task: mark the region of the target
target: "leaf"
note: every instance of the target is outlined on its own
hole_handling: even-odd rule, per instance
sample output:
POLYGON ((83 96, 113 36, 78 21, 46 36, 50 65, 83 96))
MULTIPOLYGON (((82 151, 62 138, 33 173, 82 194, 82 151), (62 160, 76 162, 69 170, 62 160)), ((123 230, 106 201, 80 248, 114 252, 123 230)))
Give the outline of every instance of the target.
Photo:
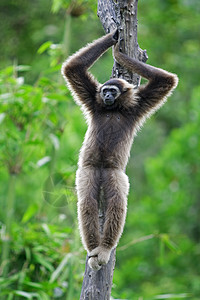
POLYGON ((7 287, 13 283, 14 282, 18 281, 19 277, 19 273, 14 276, 11 276, 9 279, 4 277, 1 277, 0 280, 0 285, 2 289, 7 287))
POLYGON ((168 235, 167 234, 163 234, 161 239, 169 249, 177 253, 178 254, 180 254, 181 251, 180 250, 176 244, 172 241, 170 240, 168 235))
POLYGON ((173 300, 177 299, 181 299, 190 297, 193 295, 186 293, 182 293, 184 294, 168 294, 158 295, 153 299, 173 299, 173 300))
POLYGON ((19 65, 14 68, 18 71, 29 71, 31 68, 31 66, 27 65, 19 65))
POLYGON ((66 265, 67 264, 69 260, 72 255, 71 253, 68 253, 64 258, 56 269, 52 274, 50 279, 50 283, 53 283, 58 277, 63 270, 66 265))
POLYGON ((33 288, 39 289, 43 289, 43 285, 39 283, 33 282, 27 282, 29 281, 26 282, 25 280, 24 284, 26 284, 28 286, 35 287, 33 288))
POLYGON ((48 42, 43 43, 39 48, 37 52, 40 54, 44 53, 48 48, 51 48, 49 47, 53 44, 52 43, 51 41, 46 41, 48 42))
POLYGON ((54 272, 54 268, 51 263, 48 262, 45 258, 45 256, 38 254, 34 253, 33 255, 35 259, 38 263, 42 265, 51 272, 54 272))
POLYGON ((39 291, 39 299, 44 300, 50 300, 50 298, 45 292, 41 291, 40 293, 39 291))
POLYGON ((34 204, 30 205, 23 216, 22 221, 22 223, 26 223, 28 221, 37 213, 38 209, 38 205, 36 203, 32 203, 34 204))
POLYGON ((51 236, 51 232, 47 224, 45 223, 41 225, 43 226, 42 227, 47 235, 47 236, 51 236))
POLYGON ((3 70, 3 73, 8 76, 11 76, 13 73, 13 66, 9 66, 3 70))
POLYGON ((5 113, 1 113, 0 116, 0 125, 2 123, 6 115, 5 113))
POLYGON ((25 247, 24 249, 26 254, 26 260, 29 261, 31 260, 31 251, 29 247, 25 247))
POLYGON ((57 136, 51 133, 49 136, 52 143, 56 151, 57 150, 58 150, 60 145, 59 140, 57 136))
POLYGON ((33 299, 33 295, 34 297, 33 293, 30 293, 22 291, 15 291, 15 294, 21 296, 22 296, 28 299, 33 299))
POLYGON ((60 0, 53 0, 52 7, 52 12, 56 13, 57 12, 61 9, 62 5, 62 1, 60 0))
POLYGON ((37 166, 40 167, 44 165, 50 161, 51 161, 51 157, 50 156, 46 156, 44 157, 37 162, 37 166))

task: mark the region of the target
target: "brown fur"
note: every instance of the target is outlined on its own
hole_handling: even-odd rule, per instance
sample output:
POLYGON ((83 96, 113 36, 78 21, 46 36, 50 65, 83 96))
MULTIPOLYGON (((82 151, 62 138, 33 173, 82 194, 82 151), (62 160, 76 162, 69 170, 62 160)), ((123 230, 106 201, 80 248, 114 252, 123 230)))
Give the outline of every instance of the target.
POLYGON ((100 96, 101 84, 96 81, 91 74, 87 71, 100 56, 110 47, 117 43, 112 33, 95 41, 77 52, 64 63, 62 69, 62 73, 78 104, 81 105, 86 116, 88 128, 80 154, 76 182, 78 198, 78 216, 80 232, 84 246, 89 253, 89 265, 94 269, 98 269, 109 260, 111 249, 116 246, 122 233, 126 215, 127 198, 129 187, 128 178, 125 173, 125 169, 127 164, 134 135, 145 119, 163 104, 177 84, 178 80, 176 75, 140 62, 129 57, 118 51, 118 43, 114 50, 114 55, 117 61, 129 70, 136 73, 149 80, 148 84, 142 86, 137 89, 132 85, 122 79, 112 79, 112 85, 114 84, 123 91, 112 106, 106 106, 100 96), (101 237, 99 232, 98 209, 98 202, 101 186, 103 189, 107 207, 103 234, 101 237))

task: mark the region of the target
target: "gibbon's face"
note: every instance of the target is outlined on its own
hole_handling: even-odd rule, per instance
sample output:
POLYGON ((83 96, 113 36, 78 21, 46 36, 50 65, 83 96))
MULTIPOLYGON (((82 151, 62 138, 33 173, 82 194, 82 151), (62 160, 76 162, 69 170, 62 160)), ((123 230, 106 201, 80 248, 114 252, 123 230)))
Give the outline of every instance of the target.
POLYGON ((115 103, 116 99, 120 97, 120 95, 126 91, 127 91, 126 84, 125 80, 114 78, 109 80, 105 83, 104 83, 100 90, 100 96, 103 101, 104 105, 108 106, 108 107, 113 105, 115 103))
POLYGON ((101 88, 100 95, 101 97, 104 103, 104 104, 109 106, 114 104, 115 100, 121 95, 121 91, 120 90, 117 86, 113 85, 105 85, 101 88))

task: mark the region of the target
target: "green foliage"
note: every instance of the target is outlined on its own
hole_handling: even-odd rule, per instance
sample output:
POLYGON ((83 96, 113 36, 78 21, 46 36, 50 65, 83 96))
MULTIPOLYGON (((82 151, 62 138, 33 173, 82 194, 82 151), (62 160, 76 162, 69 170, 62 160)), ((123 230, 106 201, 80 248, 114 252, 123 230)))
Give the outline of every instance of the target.
POLYGON ((0 154, 2 160, 8 167, 10 174, 19 174, 23 165, 25 169, 34 167, 39 159, 46 154, 45 147, 45 143, 53 142, 61 136, 66 122, 63 112, 63 107, 66 107, 66 99, 63 88, 63 94, 60 89, 58 94, 56 94, 57 84, 44 77, 40 78, 35 86, 24 84, 24 77, 18 75, 17 73, 27 70, 27 66, 19 66, 15 67, 9 67, 0 72, 0 88, 1 94, 0 98, 1 102, 1 128, 0 145, 2 150, 0 154))
MULTIPOLYGON (((36 3, 32 1, 9 1, 2 0, 0 6, 0 38, 4 45, 0 50, 1 69, 0 74, 0 207, 0 299, 43 299, 79 299, 85 258, 78 234, 76 214, 75 173, 79 151, 86 129, 86 125, 79 108, 74 103, 60 75, 61 64, 64 58, 103 33, 101 26, 91 17, 98 4, 94 1, 42 0, 36 3)), ((132 153, 127 170, 131 185, 126 226, 118 248, 112 295, 118 299, 150 300, 155 299, 187 299, 198 300, 200 292, 199 261, 199 226, 200 210, 199 205, 200 165, 199 150, 200 103, 199 74, 200 62, 199 55, 200 47, 198 38, 200 21, 199 14, 200 7, 197 1, 167 0, 169 1, 140 1, 138 6, 139 31, 138 35, 140 46, 147 49, 150 64, 178 73, 180 81, 177 89, 166 105, 144 127, 135 140, 132 153)), ((102 83, 109 78, 113 61, 109 51, 91 70, 102 83)))
MULTIPOLYGON (((38 78, 34 85, 26 84, 23 76, 23 72, 30 72, 30 66, 19 65, 6 68, 0 71, 0 99, 1 103, 0 118, 0 157, 3 168, 1 179, 8 184, 8 190, 3 188, 1 192, 7 194, 6 201, 0 201, 5 210, 5 214, 1 213, 1 258, 0 299, 19 299, 23 298, 32 299, 50 299, 54 298, 65 299, 79 294, 79 282, 82 275, 80 268, 80 261, 75 258, 81 256, 79 239, 76 242, 77 230, 74 216, 76 208, 74 189, 75 163, 72 159, 74 152, 70 153, 70 144, 74 144, 74 137, 68 140, 69 146, 65 154, 72 163, 63 164, 59 165, 57 154, 60 149, 63 135, 68 136, 69 129, 65 131, 68 118, 73 118, 76 110, 70 114, 71 104, 66 96, 66 88, 57 75, 57 81, 50 78, 55 70, 52 66, 38 78), (58 181, 59 186, 47 184, 49 179, 58 181), (73 227, 73 243, 71 243, 73 227), (18 220, 16 224, 16 215, 18 220)), ((54 52, 55 47, 49 54, 49 64, 52 65, 52 57, 57 59, 60 54, 54 52)), ((52 43, 46 43, 38 49, 41 54, 50 47, 52 43)))
POLYGON ((80 256, 81 252, 70 253, 74 247, 71 243, 71 235, 72 231, 70 227, 62 227, 63 232, 60 231, 60 225, 48 225, 45 223, 41 224, 33 222, 24 227, 16 223, 13 224, 11 250, 11 259, 12 267, 14 272, 10 274, 9 278, 0 277, 1 291, 1 299, 5 295, 9 296, 12 300, 15 295, 22 296, 28 299, 50 299, 59 297, 61 299, 67 299, 62 297, 65 295, 68 288, 68 283, 71 279, 71 275, 74 280, 74 293, 79 292, 77 288, 81 276, 79 268, 80 264, 78 256, 80 256), (75 277, 74 273, 78 274, 75 277))
POLYGON ((73 16, 75 17, 79 17, 83 14, 87 12, 88 9, 91 13, 91 11, 95 11, 96 9, 97 4, 92 0, 78 0, 74 1, 68 0, 53 0, 52 6, 52 10, 55 14, 56 13, 60 10, 65 9, 73 16))
POLYGON ((21 297, 29 299, 50 299, 55 298, 64 299, 66 295, 76 295, 79 291, 79 281, 81 276, 80 263, 77 257, 82 255, 78 250, 80 246, 79 241, 75 242, 77 229, 76 224, 72 225, 75 219, 73 216, 76 208, 74 190, 74 169, 68 164, 66 170, 54 166, 57 152, 60 148, 60 144, 66 125, 68 100, 66 96, 66 88, 61 84, 42 76, 33 86, 24 83, 24 78, 18 74, 30 69, 26 66, 14 66, 0 71, 1 109, 0 117, 1 121, 0 150, 0 157, 4 167, 3 174, 8 173, 10 179, 6 179, 10 184, 7 200, 5 204, 5 216, 1 215, 2 222, 1 227, 1 262, 0 295, 1 299, 17 299, 21 297), (24 213, 18 205, 18 200, 28 195, 24 186, 19 188, 24 196, 18 195, 12 178, 17 178, 18 187, 23 181, 23 174, 27 175, 32 184, 30 191, 34 196, 29 195, 28 203, 24 201, 23 206, 24 213), (57 177, 63 182, 59 186, 59 195, 55 195, 55 186, 45 185, 45 180, 41 177, 49 175, 51 179, 57 177), (33 197, 42 189, 44 199, 42 203, 33 197), (20 209, 21 220, 15 221, 15 212, 20 209), (59 197, 64 197, 64 202, 55 203, 59 197), (51 194, 51 199, 45 197, 44 191, 51 194), (69 289, 68 285, 73 277, 74 282, 69 289), (73 243, 71 242, 72 236, 73 227, 73 243), (68 208, 70 212, 64 212, 68 208), (49 218, 55 218, 53 222, 49 218), (55 226, 54 222, 60 224, 55 226))

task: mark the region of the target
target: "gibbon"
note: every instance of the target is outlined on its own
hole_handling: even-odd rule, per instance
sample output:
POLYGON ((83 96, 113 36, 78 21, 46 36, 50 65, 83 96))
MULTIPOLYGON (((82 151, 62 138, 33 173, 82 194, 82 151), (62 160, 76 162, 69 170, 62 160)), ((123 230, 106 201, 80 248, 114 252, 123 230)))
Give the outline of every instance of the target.
POLYGON ((125 221, 127 206, 127 197, 129 189, 129 181, 125 171, 129 156, 134 136, 145 120, 163 104, 171 93, 176 87, 178 83, 178 78, 176 75, 155 67, 143 63, 127 56, 119 51, 118 36, 118 31, 108 34, 96 40, 80 50, 70 57, 63 63, 62 72, 68 86, 72 93, 77 104, 81 105, 87 121, 88 127, 83 144, 81 149, 76 176, 76 184, 78 199, 78 217, 80 233, 83 244, 88 253, 89 257, 88 263, 92 269, 99 270, 103 264, 108 262, 112 248, 116 246, 122 233, 125 221), (102 85, 87 71, 101 55, 110 47, 114 46, 114 58, 121 65, 130 71, 136 73, 148 80, 148 83, 137 88, 123 79, 114 78, 109 80, 102 85), (105 221, 102 236, 99 231, 98 202, 101 188, 103 189, 106 205, 106 210, 105 221))

